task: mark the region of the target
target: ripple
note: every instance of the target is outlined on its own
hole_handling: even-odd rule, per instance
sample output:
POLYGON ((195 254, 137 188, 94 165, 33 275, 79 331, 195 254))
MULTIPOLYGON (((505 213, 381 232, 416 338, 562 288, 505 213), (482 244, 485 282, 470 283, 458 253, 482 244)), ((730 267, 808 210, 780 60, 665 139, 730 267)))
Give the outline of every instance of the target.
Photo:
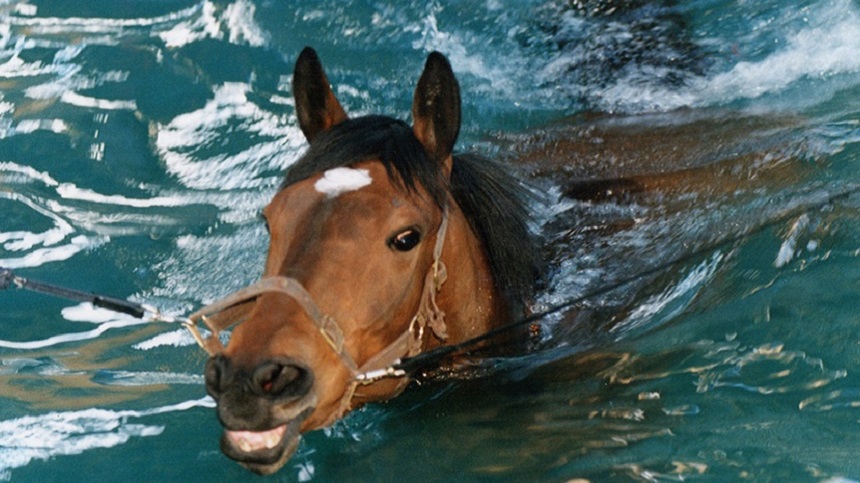
POLYGON ((110 330, 124 328, 133 326, 149 324, 150 322, 104 309, 97 308, 88 302, 77 306, 63 309, 63 316, 70 320, 94 322, 98 324, 96 328, 89 330, 59 334, 45 339, 20 342, 4 340, 0 340, 0 347, 12 349, 25 350, 41 349, 74 342, 93 340, 98 338, 110 330))
POLYGON ((717 252, 712 255, 711 259, 692 269, 683 279, 667 288, 660 294, 639 302, 626 320, 611 328, 611 332, 623 332, 634 330, 647 324, 658 326, 680 314, 689 305, 701 288, 705 286, 714 276, 724 258, 723 253, 717 252))
POLYGON ((772 342, 752 347, 733 342, 700 341, 692 346, 673 349, 658 354, 636 355, 623 358, 614 366, 603 373, 610 381, 626 385, 649 380, 659 380, 685 374, 692 376, 695 380, 696 392, 701 393, 733 389, 765 395, 796 393, 817 390, 847 376, 846 370, 832 370, 825 367, 822 360, 808 355, 802 351, 788 350, 780 343, 772 342), (672 361, 679 360, 678 363, 659 364, 660 360, 672 361), (660 368, 655 370, 648 367, 655 364, 660 368))
POLYGON ((854 388, 848 389, 841 389, 814 395, 802 400, 798 405, 798 409, 807 411, 820 412, 831 411, 837 409, 849 409, 860 408, 860 389, 854 388))
POLYGON ((23 28, 31 35, 50 35, 79 33, 94 34, 115 34, 120 37, 124 34, 129 34, 129 29, 138 28, 152 29, 186 19, 199 13, 205 1, 191 7, 163 15, 146 18, 117 18, 95 17, 36 17, 38 9, 31 16, 25 17, 10 16, 4 20, 14 27, 23 28))
POLYGON ((280 175, 276 179, 259 177, 265 172, 280 171, 292 163, 305 143, 304 137, 297 126, 286 118, 264 110, 248 100, 247 93, 251 91, 251 86, 243 83, 227 83, 215 88, 214 98, 201 109, 177 116, 165 125, 158 125, 154 144, 165 163, 169 174, 175 176, 186 186, 193 189, 237 189, 270 186, 280 181, 280 175), (237 144, 245 144, 240 138, 253 138, 254 142, 241 149, 231 151, 230 147, 220 144, 225 133, 238 131, 243 135, 234 134, 237 144))
POLYGON ((36 202, 21 194, 0 191, 0 199, 5 199, 17 202, 49 220, 53 226, 43 232, 25 231, 0 232, 0 243, 5 251, 10 253, 19 252, 27 252, 20 256, 0 258, 0 266, 13 269, 40 266, 50 262, 66 260, 80 252, 103 245, 108 242, 109 238, 103 236, 75 235, 76 231, 74 227, 64 219, 51 211, 40 206, 36 202))
POLYGON ((186 19, 171 28, 158 34, 168 47, 177 48, 207 38, 221 39, 226 38, 230 43, 239 44, 245 44, 257 47, 265 46, 268 42, 268 35, 255 21, 256 6, 248 0, 240 0, 228 4, 222 9, 218 4, 208 1, 202 3, 199 16, 191 19, 186 19))
POLYGON ((28 465, 34 461, 43 461, 60 456, 76 455, 96 448, 109 448, 124 444, 135 438, 159 436, 164 430, 163 426, 143 424, 134 421, 156 415, 188 410, 196 408, 214 408, 214 402, 209 397, 140 411, 127 410, 121 411, 94 409, 78 411, 55 412, 0 421, 0 477, 8 476, 10 470, 28 465))

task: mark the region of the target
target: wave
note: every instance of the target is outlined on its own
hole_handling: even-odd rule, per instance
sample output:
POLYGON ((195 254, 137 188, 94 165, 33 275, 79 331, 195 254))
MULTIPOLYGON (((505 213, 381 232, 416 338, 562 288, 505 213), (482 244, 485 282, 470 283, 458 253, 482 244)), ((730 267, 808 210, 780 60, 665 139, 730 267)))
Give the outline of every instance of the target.
POLYGON ((257 47, 266 45, 268 37, 255 21, 256 7, 250 0, 237 0, 226 5, 206 0, 186 8, 158 16, 133 18, 83 17, 38 17, 39 10, 37 6, 18 4, 16 8, 17 15, 7 15, 3 20, 11 30, 25 30, 31 37, 88 34, 87 42, 116 44, 119 38, 135 35, 150 34, 162 39, 167 47, 179 47, 204 38, 224 39, 231 43, 251 45, 257 47))
POLYGON ((278 173, 294 161, 305 140, 296 124, 283 116, 266 111, 248 99, 248 94, 252 89, 248 83, 226 83, 215 87, 214 96, 205 106, 197 110, 176 116, 169 123, 156 126, 155 145, 158 153, 165 163, 169 174, 177 177, 186 187, 194 189, 241 189, 277 185, 281 179, 260 179, 262 173, 274 171, 278 173), (256 142, 234 153, 220 145, 224 132, 236 130, 236 124, 249 137, 255 138, 256 142))
POLYGON ((245 44, 255 47, 261 47, 268 44, 268 35, 255 21, 256 6, 248 0, 240 0, 229 4, 219 12, 219 8, 213 3, 209 1, 204 2, 200 10, 200 15, 193 19, 187 19, 177 24, 169 30, 161 32, 157 35, 165 42, 167 47, 174 48, 181 47, 206 38, 221 39, 226 38, 230 43, 239 44, 245 44))
MULTIPOLYGON (((860 48, 860 11, 851 0, 820 1, 806 9, 778 9, 767 22, 783 28, 760 30, 755 38, 745 40, 753 50, 748 55, 753 59, 745 59, 743 52, 731 53, 726 46, 736 45, 731 32, 708 32, 709 37, 697 38, 694 43, 706 60, 710 58, 720 71, 705 67, 676 67, 670 60, 674 57, 672 47, 663 47, 665 60, 630 62, 618 70, 598 78, 584 71, 610 61, 614 49, 635 37, 628 26, 610 24, 603 40, 590 38, 591 47, 578 46, 561 51, 540 68, 538 76, 548 97, 563 93, 562 99, 578 98, 592 108, 605 111, 634 113, 671 110, 686 107, 719 106, 784 94, 808 80, 822 80, 845 74, 857 74, 860 70, 860 58, 856 54, 860 48), (777 48, 752 47, 768 41, 777 48)), ((562 32, 589 30, 589 23, 597 20, 567 16, 560 19, 562 32)), ((658 54, 634 54, 630 57, 646 57, 658 54)), ((574 36, 572 44, 584 41, 574 36)), ((831 92, 821 92, 819 96, 828 97, 831 92)), ((630 48, 647 49, 648 44, 630 48)))
POLYGON ((128 410, 119 411, 100 409, 91 409, 76 411, 55 412, 0 421, 0 479, 11 478, 10 470, 26 466, 34 461, 43 461, 60 456, 76 455, 96 448, 110 448, 127 443, 134 438, 158 436, 164 431, 164 426, 140 423, 136 421, 157 415, 190 410, 197 408, 212 408, 216 405, 210 397, 140 411, 128 410))

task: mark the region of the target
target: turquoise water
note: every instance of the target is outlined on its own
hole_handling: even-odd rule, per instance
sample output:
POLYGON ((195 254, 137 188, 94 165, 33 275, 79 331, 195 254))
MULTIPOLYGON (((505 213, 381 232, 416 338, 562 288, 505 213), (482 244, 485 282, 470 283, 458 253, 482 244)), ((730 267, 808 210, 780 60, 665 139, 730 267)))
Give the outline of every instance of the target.
MULTIPOLYGON (((860 393, 857 301, 860 276, 860 196, 837 197, 860 184, 860 4, 853 1, 667 2, 570 2, 587 7, 562 7, 546 1, 386 2, 186 1, 0 1, 0 264, 28 277, 151 303, 180 315, 254 281, 261 271, 268 238, 258 215, 305 144, 294 117, 289 85, 293 59, 306 44, 317 48, 341 101, 352 114, 382 113, 405 118, 423 61, 431 49, 447 54, 462 85, 464 109, 460 148, 474 147, 509 162, 531 152, 530 162, 511 168, 536 178, 554 202, 535 210, 555 269, 535 305, 546 307, 675 257, 697 254, 672 269, 584 303, 577 310, 544 320, 544 347, 533 355, 505 360, 490 378, 427 381, 387 404, 366 407, 328 429, 309 434, 275 481, 607 481, 843 481, 860 479, 860 393), (580 177, 659 173, 666 168, 720 167, 688 179, 693 185, 588 204, 560 197, 566 183, 580 177), (579 140, 608 150, 546 174, 535 166, 558 140, 579 140)), ((257 479, 218 451, 220 430, 202 381, 203 353, 180 331, 21 291, 0 292, 0 481, 217 481, 257 479)))

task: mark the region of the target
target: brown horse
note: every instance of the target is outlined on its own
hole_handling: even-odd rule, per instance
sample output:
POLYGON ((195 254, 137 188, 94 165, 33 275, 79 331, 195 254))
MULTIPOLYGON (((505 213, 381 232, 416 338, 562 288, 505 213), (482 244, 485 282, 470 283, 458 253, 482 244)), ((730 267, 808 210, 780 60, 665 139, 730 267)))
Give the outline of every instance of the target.
POLYGON ((221 445, 224 453, 257 473, 276 472, 292 454, 302 433, 326 426, 364 403, 392 398, 406 387, 406 377, 368 378, 366 373, 431 347, 468 340, 522 313, 540 273, 536 245, 527 225, 528 192, 499 166, 478 156, 451 154, 460 129, 460 91, 448 60, 439 53, 430 54, 415 91, 411 125, 382 115, 349 119, 333 93, 316 53, 307 47, 297 60, 293 85, 299 124, 311 146, 289 171, 281 189, 263 212, 272 238, 262 281, 208 309, 217 318, 221 309, 242 307, 241 324, 236 326, 225 349, 214 336, 207 342, 213 355, 205 370, 207 390, 216 399, 218 416, 225 429, 221 445))

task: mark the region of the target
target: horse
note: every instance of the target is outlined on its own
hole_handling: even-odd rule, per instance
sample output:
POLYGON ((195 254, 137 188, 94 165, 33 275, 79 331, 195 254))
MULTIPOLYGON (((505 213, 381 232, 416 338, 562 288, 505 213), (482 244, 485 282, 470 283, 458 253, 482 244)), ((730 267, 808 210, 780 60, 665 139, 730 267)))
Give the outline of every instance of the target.
POLYGON ((222 452, 254 472, 268 475, 280 469, 294 452, 303 433, 328 426, 365 403, 388 400, 402 392, 410 380, 406 375, 369 380, 362 376, 401 357, 415 355, 427 349, 468 340, 522 315, 542 275, 540 248, 529 226, 530 190, 501 165, 479 155, 453 153, 460 129, 460 91, 449 61, 437 51, 429 54, 416 86, 412 108, 412 125, 384 115, 349 117, 334 94, 316 51, 305 47, 296 62, 292 84, 298 123, 310 146, 288 170, 283 184, 263 212, 271 240, 261 281, 218 304, 208 314, 214 319, 241 306, 241 323, 235 326, 225 348, 216 335, 206 341, 212 354, 205 366, 206 390, 217 401, 217 415, 224 429, 221 445, 222 452))
MULTIPOLYGON (((791 117, 750 115, 718 111, 675 111, 664 114, 620 117, 599 115, 563 120, 533 132, 497 135, 491 142, 501 148, 501 163, 473 153, 453 153, 461 122, 459 86, 448 59, 437 51, 428 55, 414 93, 411 124, 379 114, 350 118, 336 98, 316 51, 305 47, 296 61, 292 85, 298 124, 310 145, 287 171, 282 186, 262 212, 271 238, 261 281, 196 312, 190 319, 206 321, 214 335, 199 341, 211 355, 205 366, 206 390, 217 402, 222 452, 254 472, 268 475, 280 469, 295 451, 303 433, 328 426, 366 403, 388 400, 400 394, 411 380, 406 374, 379 373, 398 359, 469 340, 520 318, 530 310, 538 289, 545 289, 554 264, 580 257, 603 271, 606 284, 635 267, 653 265, 654 252, 635 253, 606 239, 613 233, 649 223, 640 219, 584 215, 578 204, 620 203, 655 208, 658 239, 650 244, 681 252, 743 230, 774 214, 766 212, 744 219, 734 217, 731 231, 717 217, 712 231, 710 208, 688 233, 673 229, 696 207, 743 203, 746 195, 796 187, 815 167, 797 160, 796 149, 785 145, 785 135, 803 121, 791 117), (554 203, 538 192, 544 179, 573 207, 544 220, 535 220, 541 203, 554 203), (227 347, 222 346, 219 331, 234 325, 227 347)), ((601 302, 613 315, 586 323, 559 324, 553 338, 581 340, 582 330, 609 334, 636 298, 622 295, 616 303, 601 302)), ((647 277, 630 288, 629 295, 648 286, 647 277)))

